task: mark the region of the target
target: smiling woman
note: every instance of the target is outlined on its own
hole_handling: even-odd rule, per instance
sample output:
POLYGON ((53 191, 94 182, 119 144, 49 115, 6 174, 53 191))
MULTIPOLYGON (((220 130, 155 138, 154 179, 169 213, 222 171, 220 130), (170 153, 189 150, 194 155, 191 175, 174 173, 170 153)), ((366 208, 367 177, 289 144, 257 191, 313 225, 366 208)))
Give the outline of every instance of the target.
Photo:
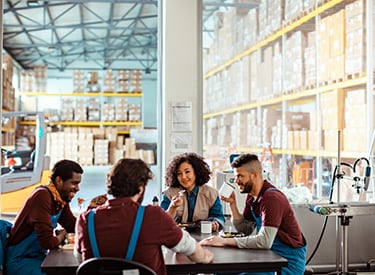
POLYGON ((225 220, 221 203, 218 195, 218 191, 207 184, 210 180, 211 171, 204 158, 195 153, 190 152, 181 154, 174 157, 168 165, 166 169, 166 183, 168 187, 164 192, 161 203, 161 207, 167 211, 178 223, 192 223, 204 220, 208 220, 212 221, 212 230, 217 231, 223 228, 225 220))

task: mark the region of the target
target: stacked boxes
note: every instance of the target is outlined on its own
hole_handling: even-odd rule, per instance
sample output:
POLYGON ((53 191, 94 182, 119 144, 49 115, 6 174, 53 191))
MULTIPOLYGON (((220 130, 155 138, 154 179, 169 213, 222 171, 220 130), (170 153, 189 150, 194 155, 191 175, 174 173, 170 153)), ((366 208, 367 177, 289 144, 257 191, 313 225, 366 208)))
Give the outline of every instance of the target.
POLYGON ((3 55, 2 74, 2 106, 5 110, 14 111, 15 109, 15 94, 13 85, 12 81, 13 75, 13 62, 10 56, 6 55, 3 55))
POLYGON ((285 6, 284 13, 285 11, 284 18, 285 22, 289 22, 292 21, 300 16, 303 10, 304 6, 304 0, 285 0, 285 6))
POLYGON ((304 87, 304 63, 303 65, 304 57, 304 49, 306 45, 306 39, 305 35, 302 31, 298 31, 293 33, 290 37, 286 39, 285 46, 286 50, 284 59, 288 61, 294 61, 292 62, 285 62, 284 79, 284 84, 283 88, 284 92, 286 92, 298 90, 304 87))
POLYGON ((130 84, 129 91, 134 93, 141 92, 142 90, 142 71, 138 70, 132 70, 130 73, 130 84))
POLYGON ((129 70, 118 70, 117 73, 117 92, 129 92, 129 80, 130 74, 129 70))
POLYGON ((127 113, 128 105, 128 100, 125 98, 117 98, 115 101, 115 120, 118 121, 128 121, 128 111, 127 113))
POLYGON ((307 33, 307 40, 306 47, 304 50, 304 56, 305 82, 305 86, 309 88, 317 86, 316 85, 316 33, 317 32, 313 31, 307 33))
POLYGON ((104 76, 103 74, 103 92, 114 92, 115 90, 115 77, 112 72, 112 70, 108 69, 105 72, 104 76))
POLYGON ((46 66, 35 66, 33 69, 35 80, 35 90, 38 92, 45 92, 47 89, 47 71, 48 67, 46 66))
POLYGON ((82 93, 85 89, 85 80, 84 71, 80 70, 73 70, 73 90, 74 93, 82 93))
POLYGON ((343 80, 345 75, 345 10, 341 10, 331 16, 331 26, 330 33, 331 42, 330 67, 329 65, 330 71, 330 76, 331 80, 343 80))
POLYGON ((366 70, 366 23, 365 4, 365 0, 357 0, 345 6, 346 20, 346 38, 345 61, 345 71, 346 75, 363 74, 366 70))
POLYGON ((125 157, 128 158, 137 158, 138 156, 138 155, 136 151, 136 146, 134 138, 126 138, 125 141, 124 149, 125 153, 125 157))
POLYGON ((78 146, 77 142, 78 136, 77 129, 75 128, 65 128, 64 131, 64 154, 65 158, 68 158, 74 161, 78 161, 78 155, 79 157, 78 150, 78 146))
MULTIPOLYGON (((65 127, 63 132, 53 132, 47 134, 47 155, 51 155, 51 165, 60 160, 65 158, 77 161, 82 165, 106 165, 115 163, 119 159, 124 157, 135 158, 140 158, 149 164, 155 164, 155 158, 154 151, 147 147, 137 149, 134 137, 125 139, 123 135, 119 135, 117 128, 76 127, 65 127)), ((34 134, 35 131, 35 127, 31 128, 34 134)), ((26 136, 31 136, 30 134, 22 133, 26 136)))
POLYGON ((85 92, 100 92, 101 90, 98 80, 98 72, 93 71, 89 71, 87 75, 88 78, 85 89, 85 92))
POLYGON ((23 71, 21 75, 21 88, 23 92, 34 92, 35 90, 35 79, 34 74, 32 70, 26 70, 28 71, 23 71))
POLYGON ((368 121, 367 114, 364 110, 368 109, 366 101, 366 89, 359 89, 357 90, 351 90, 347 91, 345 101, 344 125, 345 127, 343 131, 344 141, 344 150, 347 152, 367 152, 367 148, 368 140, 367 142, 368 130, 368 121))
POLYGON ((131 121, 141 121, 141 105, 139 104, 129 104, 128 107, 128 120, 131 121))
POLYGON ((318 49, 318 77, 321 82, 328 81, 336 81, 344 78, 345 66, 345 58, 344 54, 345 50, 345 11, 342 10, 334 14, 321 19, 318 25, 319 38, 318 49))
POLYGON ((343 130, 344 126, 344 119, 343 121, 344 113, 344 90, 340 89, 337 89, 330 92, 323 93, 320 98, 321 114, 322 127, 324 135, 324 149, 328 151, 334 151, 343 150, 343 134, 340 135, 340 147, 338 144, 338 130, 343 130))
POLYGON ((30 70, 23 71, 21 75, 21 88, 22 92, 44 92, 46 91, 47 83, 47 66, 37 66, 30 70))
POLYGON ((94 142, 94 165, 104 165, 108 164, 109 160, 109 140, 107 139, 95 139, 94 142))
POLYGON ((94 147, 94 138, 89 128, 84 128, 80 127, 79 129, 78 127, 78 162, 82 165, 91 165, 93 164, 94 156, 93 145, 94 147))
POLYGON ((75 121, 87 121, 87 110, 86 103, 85 99, 81 98, 77 99, 76 99, 75 103, 74 118, 75 121))
POLYGON ((51 165, 52 165, 58 161, 65 158, 65 136, 64 132, 54 132, 50 133, 47 133, 47 143, 46 154, 50 156, 50 161, 51 165))
POLYGON ((100 99, 98 98, 89 98, 87 101, 87 107, 88 105, 87 112, 87 117, 88 121, 100 121, 100 99))
POLYGON ((104 121, 115 121, 115 105, 110 103, 103 103, 101 109, 101 119, 104 121))
POLYGON ((69 98, 65 98, 61 100, 60 119, 63 121, 73 121, 74 119, 74 103, 73 99, 69 98))

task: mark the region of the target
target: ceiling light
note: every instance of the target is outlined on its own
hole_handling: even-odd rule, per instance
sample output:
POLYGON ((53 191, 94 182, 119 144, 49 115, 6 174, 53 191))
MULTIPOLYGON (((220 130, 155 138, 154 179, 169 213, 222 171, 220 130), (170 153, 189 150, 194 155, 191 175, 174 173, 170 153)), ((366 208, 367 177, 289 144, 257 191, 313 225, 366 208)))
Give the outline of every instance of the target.
POLYGON ((145 71, 146 74, 150 74, 151 73, 151 69, 150 68, 146 68, 145 71))
POLYGON ((27 0, 27 6, 30 7, 34 7, 39 6, 39 1, 37 0, 27 0))

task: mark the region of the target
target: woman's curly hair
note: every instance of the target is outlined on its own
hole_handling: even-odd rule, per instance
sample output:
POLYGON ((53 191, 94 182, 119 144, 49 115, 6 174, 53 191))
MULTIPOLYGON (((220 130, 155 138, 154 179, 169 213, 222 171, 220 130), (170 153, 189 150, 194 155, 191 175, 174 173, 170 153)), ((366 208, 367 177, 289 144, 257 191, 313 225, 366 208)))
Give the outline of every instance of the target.
POLYGON ((166 169, 166 176, 165 174, 166 185, 172 187, 182 187, 177 177, 178 169, 181 164, 185 162, 190 164, 193 168, 196 178, 196 185, 200 186, 206 183, 210 180, 211 176, 211 171, 209 165, 205 161, 203 157, 195 153, 191 152, 180 154, 176 156, 171 160, 166 169))
POLYGON ((107 193, 112 195, 117 198, 122 197, 130 197, 136 195, 139 191, 139 186, 146 186, 149 180, 153 178, 153 175, 149 167, 143 160, 139 159, 134 159, 124 158, 117 161, 107 175, 107 193))

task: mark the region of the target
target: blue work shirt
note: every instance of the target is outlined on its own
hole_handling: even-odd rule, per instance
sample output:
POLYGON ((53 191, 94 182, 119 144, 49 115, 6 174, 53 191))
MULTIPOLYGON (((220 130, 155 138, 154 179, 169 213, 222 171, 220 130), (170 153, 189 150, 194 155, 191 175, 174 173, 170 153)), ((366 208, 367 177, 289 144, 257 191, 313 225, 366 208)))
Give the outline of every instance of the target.
MULTIPOLYGON (((220 225, 220 228, 224 228, 225 218, 222 207, 219 197, 218 196, 214 204, 209 211, 209 216, 206 218, 209 220, 213 220, 217 221, 220 225)), ((195 185, 194 189, 189 193, 190 192, 185 192, 187 197, 188 205, 188 222, 192 222, 192 219, 198 194, 199 186, 195 185)), ((160 206, 165 210, 167 210, 169 206, 171 201, 167 196, 163 194, 162 196, 162 200, 160 206)))

